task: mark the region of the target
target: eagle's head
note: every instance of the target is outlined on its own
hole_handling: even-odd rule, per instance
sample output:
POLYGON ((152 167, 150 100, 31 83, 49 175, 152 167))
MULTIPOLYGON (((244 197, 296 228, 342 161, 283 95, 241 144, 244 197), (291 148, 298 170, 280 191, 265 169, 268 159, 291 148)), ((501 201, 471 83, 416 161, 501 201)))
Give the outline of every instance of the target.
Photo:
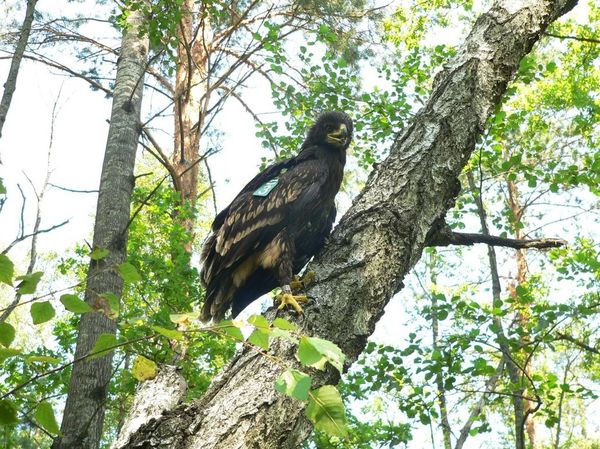
POLYGON ((319 116, 316 122, 309 130, 307 138, 307 143, 318 144, 324 144, 335 149, 343 150, 347 149, 352 139, 353 127, 352 121, 348 115, 342 112, 326 112, 319 116))

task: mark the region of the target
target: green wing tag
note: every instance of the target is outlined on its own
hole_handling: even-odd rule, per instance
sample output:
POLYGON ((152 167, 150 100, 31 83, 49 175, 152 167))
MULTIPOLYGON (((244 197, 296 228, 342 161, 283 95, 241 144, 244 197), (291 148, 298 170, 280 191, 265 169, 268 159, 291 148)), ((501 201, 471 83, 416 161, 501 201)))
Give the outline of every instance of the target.
POLYGON ((278 178, 274 178, 262 185, 256 190, 253 192, 253 196, 264 197, 265 197, 277 186, 278 182, 278 178))

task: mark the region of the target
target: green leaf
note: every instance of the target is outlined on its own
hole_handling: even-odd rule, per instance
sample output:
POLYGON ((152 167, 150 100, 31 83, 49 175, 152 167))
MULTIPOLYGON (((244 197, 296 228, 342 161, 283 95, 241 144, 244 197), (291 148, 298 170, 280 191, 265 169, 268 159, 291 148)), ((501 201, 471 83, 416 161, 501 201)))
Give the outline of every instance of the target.
POLYGON ((311 383, 311 377, 303 372, 293 369, 289 369, 282 373, 275 383, 275 387, 276 391, 283 393, 300 400, 304 401, 308 400, 311 383))
POLYGON ((248 323, 249 323, 257 329, 260 329, 266 332, 268 332, 270 329, 269 323, 265 317, 261 315, 253 315, 248 318, 248 323))
POLYGON ((21 351, 16 349, 8 348, 1 348, 0 346, 0 362, 2 362, 8 358, 13 357, 19 355, 21 355, 21 351))
POLYGON ((224 320, 217 324, 216 328, 220 330, 224 333, 232 337, 238 341, 243 341, 244 339, 243 335, 241 331, 241 323, 237 321, 231 320, 224 320))
POLYGON ((90 258, 97 261, 98 260, 104 259, 109 253, 110 252, 106 249, 100 248, 95 248, 90 254, 90 258))
POLYGON ((52 319, 55 315, 55 311, 52 305, 49 301, 44 301, 32 304, 30 311, 32 319, 34 324, 40 324, 48 321, 52 319))
POLYGON ((48 356, 30 356, 26 358, 26 362, 29 363, 39 362, 40 363, 57 364, 61 361, 59 358, 48 356))
POLYGON ((297 325, 286 320, 282 318, 276 318, 273 322, 273 326, 279 329, 284 330, 288 330, 293 331, 297 330, 297 325))
POLYGON ((248 338, 248 342, 265 350, 265 351, 269 349, 269 333, 257 328, 252 333, 248 338))
POLYGON ((144 357, 140 355, 138 355, 135 360, 132 369, 132 375, 140 382, 153 379, 157 376, 158 368, 155 362, 144 357))
POLYGON ((179 331, 174 329, 170 329, 154 325, 151 326, 151 330, 152 329, 159 334, 164 336, 168 338, 169 339, 177 340, 181 340, 185 337, 183 333, 179 331))
POLYGON ((63 305, 67 311, 78 314, 88 313, 94 311, 92 307, 84 301, 80 299, 77 295, 69 294, 65 294, 60 297, 60 301, 63 305))
POLYGON ((338 369, 338 371, 342 372, 345 356, 339 347, 330 341, 314 337, 308 337, 304 336, 300 339, 297 356, 301 363, 306 366, 311 366, 324 371, 326 362, 328 362, 338 369))
POLYGON ((92 360, 98 357, 104 356, 109 352, 113 350, 118 343, 117 337, 113 334, 104 333, 99 336, 94 346, 89 353, 88 360, 92 360))
POLYGON ((310 392, 308 405, 306 409, 306 415, 314 425, 317 430, 327 433, 329 435, 344 438, 348 435, 345 413, 345 410, 341 396, 337 389, 334 386, 326 385, 318 389, 310 392))
POLYGON ((14 265, 10 259, 4 254, 0 254, 0 282, 10 285, 12 285, 12 282, 14 274, 14 265))
POLYGON ((36 272, 29 275, 18 276, 15 280, 22 280, 17 287, 17 293, 21 295, 31 294, 34 293, 41 278, 43 274, 42 272, 36 272))
POLYGON ((8 348, 13 341, 15 337, 16 332, 13 326, 3 321, 0 325, 0 344, 8 348))
POLYGON ((0 194, 6 194, 7 192, 7 191, 2 178, 0 178, 0 194))
POLYGON ((130 262, 125 262, 118 266, 120 275, 125 282, 130 283, 136 283, 142 281, 142 277, 137 270, 130 262))
POLYGON ((0 400, 0 425, 13 425, 18 423, 17 414, 17 408, 15 404, 11 401, 7 399, 3 399, 5 400, 0 400))
POLYGON ((54 415, 53 409, 50 403, 46 401, 39 403, 35 412, 34 417, 38 424, 43 428, 50 433, 54 435, 60 435, 60 430, 58 424, 54 415))

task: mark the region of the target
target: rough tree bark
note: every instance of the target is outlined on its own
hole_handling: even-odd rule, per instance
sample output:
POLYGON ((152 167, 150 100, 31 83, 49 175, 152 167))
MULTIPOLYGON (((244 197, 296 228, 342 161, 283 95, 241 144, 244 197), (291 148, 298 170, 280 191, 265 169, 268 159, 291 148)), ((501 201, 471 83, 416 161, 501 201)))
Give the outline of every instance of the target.
MULTIPOLYGON (((125 260, 131 196, 134 185, 134 167, 139 131, 139 121, 143 87, 143 81, 148 50, 147 35, 139 36, 139 28, 143 18, 138 11, 132 11, 128 18, 129 29, 124 32, 117 69, 110 124, 99 190, 93 241, 94 248, 102 248, 110 251, 106 257, 98 261, 92 260, 88 271, 85 300, 97 308, 105 309, 101 294, 108 292, 120 297, 122 290, 122 280, 115 266, 125 260)), ((84 360, 74 364, 61 427, 62 438, 55 441, 53 447, 63 449, 97 449, 101 438, 108 384, 112 373, 112 353, 92 360, 84 360)), ((116 334, 116 322, 99 313, 82 315, 79 327, 75 358, 79 358, 89 353, 102 333, 116 334)))
POLYGON ((20 65, 24 53, 26 48, 30 33, 36 4, 38 0, 27 0, 26 12, 24 21, 20 32, 18 42, 12 60, 7 79, 4 85, 4 90, 0 104, 0 136, 1 138, 3 126, 5 122, 15 89, 20 65))
MULTIPOLYGON (((212 43, 210 21, 210 15, 204 11, 194 14, 194 0, 185 0, 181 7, 182 17, 178 30, 178 45, 174 101, 174 135, 173 168, 176 174, 175 179, 175 188, 181 195, 182 202, 195 208, 198 194, 199 164, 201 158, 200 151, 200 138, 205 121, 209 98, 208 86, 209 76, 208 61, 209 57, 207 43, 212 43), (199 24, 195 23, 195 17, 203 15, 199 24)), ((182 224, 191 237, 187 250, 191 252, 193 242, 195 219, 186 217, 182 224)))
MULTIPOLYGON (((469 36, 457 55, 436 78, 430 99, 411 124, 398 135, 387 159, 371 175, 365 188, 337 227, 323 251, 310 268, 317 273, 318 281, 308 293, 316 298, 316 304, 306 309, 305 318, 299 323, 304 333, 321 336, 338 344, 347 356, 348 366, 357 359, 389 299, 401 288, 403 278, 420 257, 429 230, 434 222, 443 218, 459 190, 457 178, 472 152, 476 141, 518 67, 522 57, 527 54, 549 24, 574 6, 576 0, 528 0, 520 2, 507 0, 495 2, 491 9, 477 20, 469 36)), ((180 405, 141 427, 122 448, 294 448, 310 434, 311 427, 304 415, 304 404, 276 392, 272 385, 283 369, 251 349, 244 349, 215 380, 204 396, 193 403, 180 405)), ((295 348, 287 342, 278 341, 271 350, 291 367, 295 366, 295 348)), ((339 381, 339 375, 332 370, 314 373, 313 382, 315 386, 339 381)))

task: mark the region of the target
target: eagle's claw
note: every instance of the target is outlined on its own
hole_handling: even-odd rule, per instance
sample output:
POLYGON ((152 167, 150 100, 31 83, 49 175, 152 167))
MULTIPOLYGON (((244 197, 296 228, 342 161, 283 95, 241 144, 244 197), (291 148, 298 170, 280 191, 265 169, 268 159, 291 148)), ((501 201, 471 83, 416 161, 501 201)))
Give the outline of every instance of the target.
POLYGON ((293 279, 290 283, 290 287, 293 292, 296 292, 302 290, 306 290, 310 285, 314 283, 316 279, 316 275, 314 271, 309 271, 302 276, 294 275, 293 279))
POLYGON ((282 293, 275 297, 275 301, 279 303, 277 310, 283 310, 287 306, 291 306, 298 314, 303 315, 303 310, 299 303, 307 303, 311 300, 305 295, 295 295, 286 292, 282 292, 282 293))

